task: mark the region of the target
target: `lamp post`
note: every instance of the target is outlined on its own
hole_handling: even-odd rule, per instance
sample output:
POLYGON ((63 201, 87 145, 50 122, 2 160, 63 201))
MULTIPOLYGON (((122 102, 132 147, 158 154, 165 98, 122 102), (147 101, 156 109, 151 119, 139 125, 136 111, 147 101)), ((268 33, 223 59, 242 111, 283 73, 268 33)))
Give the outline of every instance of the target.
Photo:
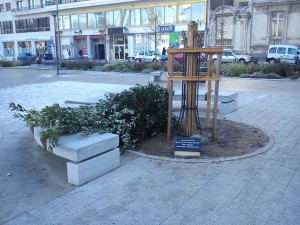
POLYGON ((57 18, 59 13, 58 9, 53 11, 49 13, 54 17, 54 23, 55 39, 55 52, 56 52, 55 54, 57 71, 57 75, 59 75, 59 66, 58 51, 58 39, 56 30, 57 24, 56 16, 57 18))

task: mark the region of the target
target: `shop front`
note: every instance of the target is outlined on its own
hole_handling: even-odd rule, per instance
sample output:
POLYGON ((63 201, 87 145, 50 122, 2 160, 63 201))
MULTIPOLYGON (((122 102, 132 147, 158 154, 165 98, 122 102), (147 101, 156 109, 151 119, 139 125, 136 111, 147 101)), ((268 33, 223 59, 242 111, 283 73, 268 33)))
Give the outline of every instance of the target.
POLYGON ((5 57, 13 57, 15 56, 14 47, 14 42, 12 41, 10 42, 3 42, 3 52, 4 50, 3 55, 5 57))
POLYGON ((91 35, 90 37, 92 49, 93 54, 93 58, 103 60, 105 59, 105 35, 91 35))
POLYGON ((114 60, 123 60, 127 59, 128 55, 128 39, 127 34, 124 33, 125 30, 126 32, 126 28, 122 27, 120 28, 108 28, 108 32, 110 41, 110 58, 114 60))

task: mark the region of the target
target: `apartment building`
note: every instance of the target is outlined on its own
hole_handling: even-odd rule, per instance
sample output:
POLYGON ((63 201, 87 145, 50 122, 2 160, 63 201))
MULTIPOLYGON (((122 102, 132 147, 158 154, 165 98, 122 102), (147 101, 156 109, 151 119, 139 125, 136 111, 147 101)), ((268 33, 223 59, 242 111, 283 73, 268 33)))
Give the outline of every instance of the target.
POLYGON ((198 21, 198 31, 205 31, 206 5, 206 0, 190 1, 168 0, 163 1, 155 0, 146 1, 142 0, 88 0, 84 1, 68 0, 49 1, 45 0, 0 0, 0 58, 4 58, 12 60, 17 58, 19 53, 29 52, 35 54, 40 54, 55 55, 55 45, 58 44, 59 48, 58 54, 62 53, 62 58, 68 58, 68 50, 70 50, 72 58, 77 58, 79 53, 79 49, 81 49, 84 57, 92 59, 110 59, 123 60, 139 51, 155 50, 155 46, 159 52, 165 47, 177 47, 181 45, 181 35, 182 31, 187 31, 187 24, 191 21, 198 21), (58 38, 57 43, 55 43, 55 33, 58 38))

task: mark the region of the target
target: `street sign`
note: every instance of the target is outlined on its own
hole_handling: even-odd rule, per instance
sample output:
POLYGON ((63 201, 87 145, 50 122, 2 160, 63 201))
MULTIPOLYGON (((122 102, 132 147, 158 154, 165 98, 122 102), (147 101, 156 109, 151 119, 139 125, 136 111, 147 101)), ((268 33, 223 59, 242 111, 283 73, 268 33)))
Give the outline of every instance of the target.
POLYGON ((175 32, 175 26, 174 25, 171 25, 167 26, 158 26, 158 32, 163 33, 168 33, 175 32))

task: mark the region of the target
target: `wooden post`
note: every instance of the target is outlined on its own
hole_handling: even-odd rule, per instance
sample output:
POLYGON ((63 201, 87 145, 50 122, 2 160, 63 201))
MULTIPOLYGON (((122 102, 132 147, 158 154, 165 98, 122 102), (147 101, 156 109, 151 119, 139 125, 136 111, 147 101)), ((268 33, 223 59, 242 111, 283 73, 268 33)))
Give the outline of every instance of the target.
MULTIPOLYGON (((186 91, 185 95, 187 99, 186 99, 187 104, 186 117, 184 131, 184 135, 189 136, 191 136, 195 130, 195 116, 194 109, 196 105, 196 86, 195 82, 186 82, 186 91)), ((197 59, 195 54, 187 54, 186 72, 186 76, 189 77, 195 77, 197 73, 197 59)), ((194 48, 196 47, 197 39, 196 35, 197 33, 197 23, 193 22, 191 22, 188 26, 188 48, 194 48)))

